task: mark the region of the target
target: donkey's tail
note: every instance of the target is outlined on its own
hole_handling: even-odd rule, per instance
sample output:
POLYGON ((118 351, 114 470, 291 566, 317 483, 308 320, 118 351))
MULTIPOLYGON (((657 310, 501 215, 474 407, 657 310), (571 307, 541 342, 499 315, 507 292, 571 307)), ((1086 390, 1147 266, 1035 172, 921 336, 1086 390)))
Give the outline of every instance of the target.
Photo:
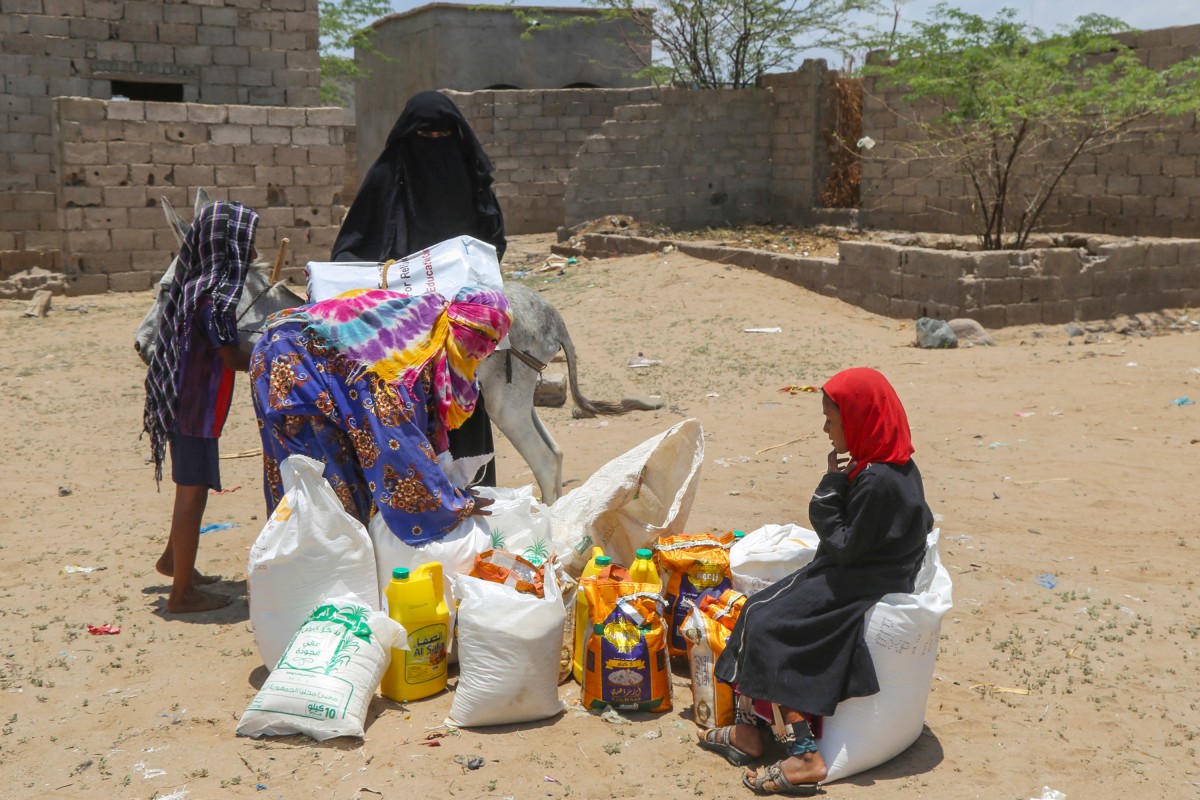
POLYGON ((589 400, 579 391, 576 367, 576 356, 572 341, 564 329, 560 344, 566 357, 570 390, 575 405, 572 416, 576 418, 590 418, 600 415, 617 415, 637 410, 654 410, 663 407, 663 399, 656 397, 627 397, 618 402, 589 400))

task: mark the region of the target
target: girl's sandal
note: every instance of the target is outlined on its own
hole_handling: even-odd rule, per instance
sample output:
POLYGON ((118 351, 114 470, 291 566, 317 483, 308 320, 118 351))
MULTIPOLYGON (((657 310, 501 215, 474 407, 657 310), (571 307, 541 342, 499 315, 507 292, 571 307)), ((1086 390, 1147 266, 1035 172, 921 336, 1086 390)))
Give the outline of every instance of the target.
POLYGON ((698 743, 701 748, 717 753, 722 756, 733 766, 742 767, 746 766, 753 762, 756 758, 732 745, 730 741, 730 737, 733 726, 726 726, 718 728, 709 728, 701 732, 698 743))
POLYGON ((793 784, 789 781, 783 771, 779 761, 756 770, 753 780, 749 774, 743 774, 743 784, 757 795, 779 795, 809 797, 818 793, 818 782, 793 784))

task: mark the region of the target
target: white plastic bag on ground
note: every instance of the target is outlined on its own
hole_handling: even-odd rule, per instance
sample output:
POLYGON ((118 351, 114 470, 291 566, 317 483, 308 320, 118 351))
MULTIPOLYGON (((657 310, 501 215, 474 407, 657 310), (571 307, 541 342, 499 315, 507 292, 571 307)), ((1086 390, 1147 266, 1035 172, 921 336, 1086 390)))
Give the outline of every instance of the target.
POLYGON ((880 686, 880 692, 871 696, 846 700, 838 705, 834 715, 823 719, 822 737, 816 743, 828 767, 827 782, 843 779, 881 764, 904 751, 920 736, 924 725, 925 709, 935 668, 942 619, 952 606, 952 586, 950 576, 940 561, 938 550, 939 529, 935 529, 928 535, 926 555, 912 594, 887 594, 867 614, 864 634, 880 686))
POLYGON ((560 656, 566 613, 556 581, 549 574, 545 582, 544 597, 521 593, 508 586, 464 575, 455 579, 455 592, 461 601, 458 611, 459 676, 447 724, 465 727, 510 724, 543 719, 558 713, 565 707, 558 695, 560 656))
POLYGON ((733 588, 744 594, 749 595, 762 590, 811 562, 820 540, 815 531, 790 523, 785 525, 769 524, 749 533, 733 545, 730 551, 730 571, 733 588))
POLYGON ((682 533, 694 499, 704 452, 703 430, 697 419, 687 419, 606 464, 581 485, 558 499, 550 508, 556 551, 568 572, 574 576, 580 575, 590 556, 592 545, 600 545, 615 563, 632 564, 637 549, 650 547, 657 537, 682 533))
POLYGON ((551 532, 551 521, 548 507, 534 497, 532 485, 517 488, 489 487, 479 486, 474 490, 482 497, 493 499, 494 503, 487 509, 492 513, 486 519, 491 531, 493 548, 516 554, 540 564, 548 560, 555 552, 551 532))
POLYGON ((320 741, 341 736, 363 736, 368 707, 378 688, 391 657, 392 648, 407 649, 407 638, 403 627, 378 610, 372 610, 342 584, 335 588, 336 593, 317 606, 295 633, 274 670, 270 674, 238 723, 237 734, 245 736, 304 734, 320 741))
POLYGON ((306 456, 292 455, 279 464, 285 494, 250 549, 247 570, 250 615, 256 644, 264 664, 272 670, 295 632, 339 580, 372 610, 380 609, 374 549, 365 528, 348 513, 323 475, 323 464, 306 456))
POLYGON ((449 628, 453 632, 455 621, 455 604, 452 586, 456 575, 469 573, 474 563, 475 556, 491 548, 491 533, 485 517, 473 516, 467 518, 443 538, 417 546, 407 544, 391 532, 381 514, 375 514, 368 526, 369 537, 373 544, 380 591, 384 590, 391 579, 393 569, 399 566, 413 571, 423 563, 441 562, 444 578, 443 593, 450 613, 449 628))

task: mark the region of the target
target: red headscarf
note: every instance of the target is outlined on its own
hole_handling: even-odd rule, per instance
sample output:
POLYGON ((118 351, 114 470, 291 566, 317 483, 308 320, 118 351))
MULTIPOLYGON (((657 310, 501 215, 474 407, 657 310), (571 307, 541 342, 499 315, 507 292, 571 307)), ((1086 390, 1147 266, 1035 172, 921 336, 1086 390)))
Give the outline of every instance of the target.
POLYGON ((906 464, 914 451, 911 442, 911 434, 905 411, 894 389, 882 374, 872 368, 858 367, 841 371, 828 380, 821 389, 838 407, 850 456, 858 463, 849 476, 851 480, 872 462, 906 464))

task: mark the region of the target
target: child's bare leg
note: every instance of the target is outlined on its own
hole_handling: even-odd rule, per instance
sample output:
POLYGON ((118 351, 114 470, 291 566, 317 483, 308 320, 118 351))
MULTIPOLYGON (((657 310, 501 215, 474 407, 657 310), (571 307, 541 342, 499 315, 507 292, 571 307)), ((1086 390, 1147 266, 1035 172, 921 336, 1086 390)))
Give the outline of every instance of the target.
MULTIPOLYGON (((818 783, 827 777, 827 767, 812 738, 806 720, 801 712, 781 706, 780 710, 784 721, 793 734, 794 738, 785 743, 790 755, 778 764, 788 782, 795 784, 805 784, 818 783)), ((770 792, 780 789, 767 781, 763 788, 770 792)), ((748 770, 748 777, 753 781, 758 771, 748 770)))
MULTIPOLYGON (((167 577, 174 577, 174 555, 172 539, 169 535, 163 554, 156 563, 155 568, 158 573, 167 577)), ((220 576, 202 574, 198 570, 194 570, 192 582, 196 585, 206 585, 215 583, 221 580, 220 576)))
POLYGON ((167 611, 174 613, 192 613, 217 609, 229 604, 233 598, 200 590, 195 584, 195 561, 198 549, 200 526, 207 501, 208 487, 177 485, 169 543, 173 581, 173 587, 167 603, 167 611))

